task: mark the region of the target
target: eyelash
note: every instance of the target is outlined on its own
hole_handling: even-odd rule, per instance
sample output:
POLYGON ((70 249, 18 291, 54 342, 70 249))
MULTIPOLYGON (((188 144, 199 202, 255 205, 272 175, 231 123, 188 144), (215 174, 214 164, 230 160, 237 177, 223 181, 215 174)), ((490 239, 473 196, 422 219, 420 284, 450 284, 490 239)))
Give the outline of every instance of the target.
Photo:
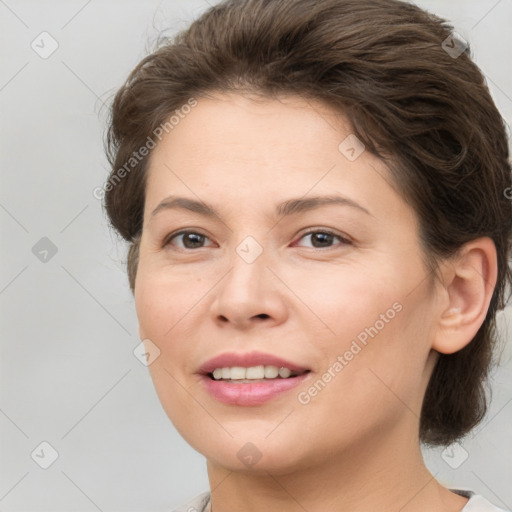
MULTIPOLYGON (((305 237, 311 234, 319 233, 328 235, 339 239, 342 245, 350 245, 353 243, 349 239, 333 231, 328 229, 324 229, 312 228, 301 235, 300 240, 305 237)), ((323 248, 323 250, 332 249, 336 247, 326 247, 328 248, 323 248)), ((318 248, 312 247, 314 249, 318 249, 322 251, 322 248, 318 248)))
MULTIPOLYGON (((328 229, 323 229, 313 228, 302 234, 299 240, 309 235, 317 233, 325 234, 339 239, 342 245, 350 245, 353 243, 349 239, 344 237, 337 233, 328 229)), ((193 234, 202 236, 208 238, 207 236, 202 233, 194 231, 190 231, 184 230, 170 235, 165 238, 162 244, 162 248, 164 248, 171 244, 172 240, 182 235, 193 234)), ((336 247, 332 247, 320 248, 311 247, 309 248, 320 250, 328 250, 336 247)), ((178 248, 187 251, 191 251, 204 248, 205 247, 201 247, 194 249, 178 248)))

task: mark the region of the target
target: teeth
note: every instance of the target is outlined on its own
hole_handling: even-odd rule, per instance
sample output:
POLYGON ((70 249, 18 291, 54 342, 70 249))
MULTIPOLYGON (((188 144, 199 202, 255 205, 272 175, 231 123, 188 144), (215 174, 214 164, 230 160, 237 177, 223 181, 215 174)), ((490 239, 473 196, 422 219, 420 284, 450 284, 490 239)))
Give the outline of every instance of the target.
POLYGON ((242 367, 231 367, 230 370, 230 374, 231 372, 230 378, 233 380, 241 380, 246 378, 246 369, 242 367))
POLYGON ((289 369, 284 367, 278 368, 277 366, 267 365, 268 366, 260 365, 246 368, 244 367, 230 367, 216 368, 213 372, 213 379, 218 380, 222 379, 229 380, 249 380, 274 379, 278 377, 287 378, 292 375, 292 371, 289 369))
POLYGON ((275 366, 265 366, 264 369, 264 377, 267 378, 272 379, 277 377, 279 373, 279 369, 275 366))
POLYGON ((263 379, 265 375, 264 369, 264 365, 259 365, 261 366, 250 367, 246 369, 245 374, 245 378, 248 379, 263 379))
POLYGON ((279 369, 279 376, 282 378, 288 378, 291 374, 291 370, 290 370, 287 368, 282 367, 282 368, 279 369))

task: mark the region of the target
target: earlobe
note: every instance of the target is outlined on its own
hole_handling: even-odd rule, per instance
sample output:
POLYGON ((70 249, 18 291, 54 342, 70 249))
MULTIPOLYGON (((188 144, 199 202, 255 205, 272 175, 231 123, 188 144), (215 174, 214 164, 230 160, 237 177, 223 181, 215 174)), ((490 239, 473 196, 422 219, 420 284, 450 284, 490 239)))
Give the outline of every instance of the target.
POLYGON ((458 351, 465 347, 474 337, 485 320, 487 312, 497 280, 497 255, 494 243, 489 237, 483 237, 467 243, 456 256, 451 264, 447 266, 443 276, 444 285, 442 292, 446 299, 438 310, 437 326, 432 346, 433 349, 445 354, 450 354, 458 351))

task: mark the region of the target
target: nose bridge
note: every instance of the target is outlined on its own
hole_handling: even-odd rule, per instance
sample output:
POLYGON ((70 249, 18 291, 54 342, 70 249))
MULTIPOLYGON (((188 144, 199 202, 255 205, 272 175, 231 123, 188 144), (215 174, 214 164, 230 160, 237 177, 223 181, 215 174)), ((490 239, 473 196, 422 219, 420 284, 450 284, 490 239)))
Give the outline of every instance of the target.
POLYGON ((263 245, 256 240, 257 239, 250 235, 242 239, 242 241, 236 246, 231 259, 231 271, 227 277, 226 284, 230 286, 239 287, 229 291, 240 297, 247 293, 253 297, 265 282, 265 274, 269 270, 265 268, 268 262, 268 250, 264 250, 263 245))
POLYGON ((229 262, 229 271, 219 284, 216 298, 212 306, 212 314, 217 319, 221 318, 239 326, 249 325, 251 318, 265 318, 270 317, 277 320, 283 316, 284 312, 282 301, 276 295, 278 289, 273 289, 275 278, 266 265, 271 266, 271 255, 253 236, 246 236, 234 249, 229 262))

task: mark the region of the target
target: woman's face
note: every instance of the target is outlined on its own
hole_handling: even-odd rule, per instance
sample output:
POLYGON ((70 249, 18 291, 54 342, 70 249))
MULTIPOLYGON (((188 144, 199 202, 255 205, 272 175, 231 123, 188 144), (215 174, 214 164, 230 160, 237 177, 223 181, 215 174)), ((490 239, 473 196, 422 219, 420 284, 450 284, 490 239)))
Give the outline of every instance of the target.
POLYGON ((398 439, 416 439, 421 403, 433 362, 431 347, 435 298, 421 257, 416 216, 390 185, 388 169, 356 140, 345 118, 321 104, 293 96, 277 100, 250 99, 239 95, 220 95, 215 99, 203 99, 155 146, 149 164, 144 219, 135 295, 141 337, 151 351, 157 346, 161 354, 148 366, 163 408, 182 436, 211 462, 232 470, 244 469, 286 472, 297 467, 317 464, 334 455, 377 446, 399 446, 398 439), (290 378, 276 377, 274 366, 291 366, 301 374, 290 378), (203 374, 218 367, 214 376, 234 379, 218 380, 203 374), (249 371, 223 369, 233 367, 260 367, 249 371))

